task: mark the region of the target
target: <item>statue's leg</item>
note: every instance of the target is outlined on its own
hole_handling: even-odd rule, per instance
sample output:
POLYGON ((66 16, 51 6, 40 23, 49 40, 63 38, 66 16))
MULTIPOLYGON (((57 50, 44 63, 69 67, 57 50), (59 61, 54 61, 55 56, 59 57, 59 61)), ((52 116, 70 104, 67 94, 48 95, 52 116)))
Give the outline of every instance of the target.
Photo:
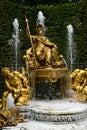
POLYGON ((46 64, 48 65, 49 64, 50 66, 51 63, 51 59, 52 61, 51 57, 52 59, 52 53, 50 48, 46 48, 46 64))
POLYGON ((54 48, 56 47, 52 48, 52 55, 54 63, 56 60, 57 62, 58 56, 58 52, 56 48, 54 48))

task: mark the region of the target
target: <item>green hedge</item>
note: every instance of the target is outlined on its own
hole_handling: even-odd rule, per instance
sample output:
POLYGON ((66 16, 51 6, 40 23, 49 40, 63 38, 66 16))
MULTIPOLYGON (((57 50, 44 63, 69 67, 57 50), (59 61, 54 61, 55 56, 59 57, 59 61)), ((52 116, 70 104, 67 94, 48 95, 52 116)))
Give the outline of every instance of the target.
MULTIPOLYGON (((57 44, 58 48, 58 52, 59 54, 63 54, 65 59, 68 63, 69 61, 69 59, 67 59, 67 28, 66 30, 67 25, 72 24, 72 25, 74 29, 74 33, 73 38, 74 38, 74 42, 76 45, 76 60, 74 65, 74 69, 76 67, 83 68, 85 68, 87 64, 87 0, 80 0, 78 3, 64 4, 59 5, 59 4, 55 6, 53 5, 47 6, 49 5, 39 5, 35 7, 24 6, 20 4, 20 7, 19 5, 15 3, 15 4, 11 2, 7 2, 6 0, 2 0, 1 2, 0 0, 0 62, 1 66, 0 71, 3 66, 5 66, 2 64, 6 64, 8 67, 12 62, 14 53, 11 48, 11 47, 8 43, 8 39, 9 41, 12 37, 13 31, 13 26, 12 24, 15 18, 17 18, 19 23, 19 27, 20 33, 19 32, 20 40, 20 50, 19 48, 20 54, 19 52, 20 58, 19 63, 22 64, 24 63, 22 57, 25 53, 26 49, 30 47, 31 46, 30 42, 26 36, 26 33, 25 14, 27 15, 29 22, 29 23, 31 34, 35 35, 36 33, 36 23, 38 11, 40 11, 41 10, 46 18, 45 23, 45 24, 48 28, 46 35, 50 40, 56 44, 57 44)), ((2 81, 0 80, 0 86, 3 87, 3 90, 1 89, 3 91, 0 91, 2 93, 5 89, 4 85, 4 81, 2 81)))
POLYGON ((20 30, 20 39, 21 43, 20 50, 20 62, 23 63, 22 58, 22 57, 25 53, 25 51, 30 45, 31 47, 30 42, 27 38, 26 36, 25 23, 25 14, 26 14, 29 20, 29 22, 31 34, 36 34, 36 23, 38 11, 41 10, 46 18, 45 23, 45 24, 48 28, 46 35, 51 41, 58 45, 59 50, 59 54, 63 54, 66 60, 67 39, 67 31, 66 26, 71 23, 74 28, 74 42, 76 43, 77 47, 77 61, 79 65, 79 62, 85 62, 87 65, 87 58, 86 53, 87 53, 86 49, 87 35, 86 37, 87 27, 87 13, 86 0, 81 0, 81 1, 77 3, 56 5, 57 6, 49 5, 51 6, 45 5, 47 6, 40 5, 35 7, 24 6, 16 4, 10 3, 11 2, 1 1, 0 3, 1 7, 0 8, 0 63, 10 64, 12 60, 13 56, 12 58, 13 53, 9 44, 8 45, 8 40, 11 39, 13 32, 13 26, 12 24, 15 18, 17 18, 19 22, 20 30))

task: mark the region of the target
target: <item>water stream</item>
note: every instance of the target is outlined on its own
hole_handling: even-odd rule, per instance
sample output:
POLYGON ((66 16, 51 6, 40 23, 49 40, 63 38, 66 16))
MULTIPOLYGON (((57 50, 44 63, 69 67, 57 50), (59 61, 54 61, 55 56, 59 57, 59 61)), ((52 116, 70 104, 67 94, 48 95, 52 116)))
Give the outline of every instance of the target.
POLYGON ((74 48, 73 35, 73 27, 70 23, 67 27, 67 32, 68 38, 67 51, 67 57, 68 61, 67 64, 69 61, 69 66, 71 73, 73 71, 73 67, 74 59, 73 53, 75 52, 73 52, 74 48))
POLYGON ((12 47, 12 51, 14 51, 14 53, 13 62, 15 66, 15 68, 16 72, 18 68, 17 69, 18 63, 18 48, 20 43, 19 34, 19 26, 18 19, 16 17, 13 22, 13 24, 12 22, 14 29, 13 27, 14 31, 12 37, 9 41, 9 43, 12 47))

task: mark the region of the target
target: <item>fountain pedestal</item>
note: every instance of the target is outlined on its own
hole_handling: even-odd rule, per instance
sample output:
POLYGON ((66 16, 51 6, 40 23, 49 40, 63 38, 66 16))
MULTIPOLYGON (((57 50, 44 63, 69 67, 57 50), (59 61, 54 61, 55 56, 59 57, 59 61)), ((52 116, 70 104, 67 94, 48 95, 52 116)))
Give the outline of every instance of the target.
POLYGON ((48 129, 59 130, 74 130, 72 129, 81 130, 86 130, 87 126, 87 104, 83 103, 77 101, 72 99, 72 102, 70 98, 66 99, 48 101, 44 101, 38 100, 40 101, 34 100, 36 101, 31 101, 30 100, 29 105, 25 106, 19 106, 17 107, 20 112, 25 118, 25 122, 23 123, 21 123, 16 126, 7 127, 3 127, 2 130, 20 130, 24 129, 29 130, 43 129, 50 130, 48 129), (47 125, 48 123, 48 127, 47 125), (37 127, 38 125, 38 129, 37 127), (55 127, 56 125, 56 129, 55 127), (43 127, 44 126, 46 127, 43 127))
POLYGON ((71 102, 71 100, 67 98, 68 99, 50 100, 52 101, 46 100, 38 100, 30 101, 28 106, 19 106, 18 109, 20 111, 20 115, 21 114, 25 117, 25 121, 35 120, 36 121, 47 122, 62 123, 60 122, 65 123, 79 121, 79 120, 86 119, 87 115, 87 104, 84 104, 80 102, 73 100, 71 102))
POLYGON ((33 94, 32 96, 36 99, 50 99, 67 97, 69 93, 70 87, 70 74, 68 69, 66 68, 48 68, 44 69, 38 69, 30 71, 30 83, 32 87, 32 94, 33 94))

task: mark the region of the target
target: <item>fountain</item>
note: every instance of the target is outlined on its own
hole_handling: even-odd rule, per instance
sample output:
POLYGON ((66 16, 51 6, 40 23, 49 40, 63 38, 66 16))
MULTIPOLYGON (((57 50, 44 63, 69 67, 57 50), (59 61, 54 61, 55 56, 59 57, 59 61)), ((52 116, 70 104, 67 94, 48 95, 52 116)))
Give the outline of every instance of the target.
POLYGON ((12 52, 14 50, 15 53, 14 57, 14 61, 13 62, 15 65, 15 70, 18 70, 17 65, 18 67, 18 51, 20 42, 19 35, 19 26, 18 19, 16 17, 13 22, 14 30, 14 34, 13 32, 12 38, 13 39, 9 40, 9 44, 10 44, 12 48, 12 52))
POLYGON ((73 30, 73 26, 70 24, 67 26, 67 33, 68 33, 67 58, 69 60, 70 64, 69 67, 70 67, 70 70, 72 72, 74 68, 73 68, 74 62, 75 62, 76 52, 75 52, 75 44, 73 40, 73 32, 75 31, 73 30), (70 60, 69 59, 70 59, 70 60))
POLYGON ((58 53, 57 46, 53 43, 48 40, 44 35, 45 26, 44 23, 45 17, 44 17, 42 12, 41 11, 38 13, 37 26, 37 34, 36 36, 32 36, 30 33, 28 22, 28 20, 26 17, 26 21, 27 29, 26 27, 28 38, 30 39, 32 47, 26 50, 26 54, 23 57, 25 61, 26 65, 28 68, 29 72, 28 72, 30 76, 29 77, 30 86, 32 86, 32 90, 33 96, 35 99, 48 99, 59 98, 66 97, 70 86, 70 82, 69 80, 70 74, 68 68, 66 68, 66 65, 64 59, 62 55, 58 55, 58 53), (44 88, 45 85, 45 90, 44 88), (67 92, 66 90, 67 88, 67 92), (50 93, 49 91, 50 89, 50 93))
MULTIPOLYGON (((28 128, 29 123, 34 121, 34 125, 36 122, 44 124, 49 123, 51 126, 52 122, 55 126, 55 122, 58 125, 57 128, 53 128, 53 130, 58 130, 59 126, 58 124, 62 125, 68 123, 80 121, 83 119, 86 119, 87 115, 87 104, 79 102, 73 98, 74 93, 72 93, 71 89, 71 85, 70 72, 63 57, 63 55, 59 55, 58 52, 57 47, 54 43, 50 42, 48 38, 44 36, 44 31, 45 27, 44 22, 39 18, 44 18, 45 21, 45 17, 44 17, 42 12, 41 11, 38 13, 37 28, 37 35, 33 36, 30 32, 27 16, 26 19, 26 29, 27 35, 31 43, 31 48, 27 49, 25 54, 23 57, 24 62, 25 60, 26 68, 22 68, 22 72, 20 73, 16 71, 11 71, 7 68, 3 68, 3 74, 6 75, 5 80, 5 81, 7 88, 6 94, 11 93, 12 93, 13 96, 15 100, 15 104, 17 109, 19 112, 24 118, 24 124, 18 124, 17 126, 13 127, 2 127, 3 130, 9 129, 8 130, 14 129, 17 130, 24 129, 28 129, 28 128), (8 73, 11 77, 8 78, 8 73), (26 80, 28 79, 29 81, 26 80)), ((6 95, 4 95, 5 97, 1 100, 0 104, 3 109, 3 99, 5 99, 4 105, 6 105, 6 95)), ((36 128, 32 128, 32 122, 29 128, 31 130, 32 130, 36 128)), ((22 116, 18 121, 23 120, 22 116)), ((37 130, 42 129, 43 129, 40 125, 40 128, 37 130)), ((68 130, 73 130, 70 126, 71 129, 68 130)), ((71 65, 71 69, 72 71, 72 67, 71 65)), ((46 130, 48 130, 47 127, 46 130)), ((71 57, 72 59, 72 54, 71 57)))
MULTIPOLYGON (((83 104, 80 104, 81 105, 82 105, 80 110, 79 108, 79 103, 75 101, 73 102, 74 99, 70 101, 71 91, 70 74, 69 70, 66 65, 62 55, 58 55, 57 50, 57 48, 55 44, 50 42, 43 34, 44 27, 42 23, 45 23, 39 20, 40 16, 38 19, 39 23, 37 25, 37 34, 36 36, 32 36, 30 33, 28 22, 28 20, 26 17, 26 21, 27 29, 26 27, 28 37, 33 44, 32 47, 26 50, 26 54, 23 57, 25 61, 25 64, 27 60, 27 64, 29 72, 29 76, 30 86, 32 86, 32 92, 31 97, 33 100, 33 101, 29 103, 29 107, 21 107, 19 106, 18 108, 21 113, 25 113, 24 116, 27 121, 32 120, 40 121, 53 122, 63 122, 61 123, 67 122, 71 122, 80 120, 86 117, 86 109, 82 112, 83 107, 82 109, 83 104), (75 105, 78 106, 76 110, 75 108, 76 108, 75 105), (49 51, 47 51, 45 53, 45 49, 49 51), (29 110, 29 114, 28 112, 29 110)), ((40 14, 42 14, 41 11, 40 14)))

